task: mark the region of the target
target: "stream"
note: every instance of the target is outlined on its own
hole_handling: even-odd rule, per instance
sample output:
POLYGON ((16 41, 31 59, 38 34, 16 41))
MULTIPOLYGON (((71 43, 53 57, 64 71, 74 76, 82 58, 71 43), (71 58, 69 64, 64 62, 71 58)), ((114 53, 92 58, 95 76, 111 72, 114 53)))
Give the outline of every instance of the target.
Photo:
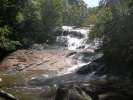
MULTIPOLYGON (((89 29, 90 28, 85 27, 81 28, 77 28, 70 26, 64 26, 62 27, 63 31, 59 36, 57 36, 56 44, 60 49, 72 51, 65 56, 68 58, 73 60, 69 62, 71 63, 70 64, 68 67, 64 67, 64 68, 60 70, 56 70, 55 74, 52 73, 52 76, 51 73, 40 75, 42 76, 38 76, 32 77, 32 79, 30 82, 31 85, 39 85, 37 86, 51 85, 55 84, 56 85, 63 84, 67 82, 73 82, 77 81, 80 82, 91 80, 96 80, 97 78, 95 75, 96 71, 93 71, 91 72, 87 75, 86 76, 82 75, 78 75, 76 72, 81 68, 88 65, 93 61, 102 57, 104 55, 100 52, 95 52, 99 47, 101 43, 101 41, 99 40, 89 41, 88 37, 89 29)), ((99 69, 101 68, 96 68, 99 69)))
MULTIPOLYGON (((63 30, 57 38, 56 40, 55 47, 49 48, 49 47, 45 49, 42 45, 36 46, 34 45, 31 49, 32 52, 45 54, 49 53, 49 51, 53 53, 53 56, 56 55, 54 59, 59 59, 55 62, 56 64, 52 63, 50 67, 48 63, 47 65, 45 61, 45 65, 37 64, 41 67, 36 67, 36 69, 40 69, 39 68, 45 70, 40 73, 36 72, 37 74, 34 75, 30 77, 29 76, 33 69, 34 69, 33 66, 29 68, 25 67, 24 64, 20 64, 16 67, 14 67, 8 70, 9 74, 1 73, 1 76, 2 82, 0 82, 0 86, 6 91, 14 95, 21 100, 53 100, 52 97, 53 97, 55 93, 57 88, 63 84, 69 83, 72 82, 86 82, 89 80, 94 80, 101 79, 101 80, 106 76, 101 76, 100 78, 96 76, 97 71, 101 69, 100 68, 96 68, 96 70, 92 70, 86 75, 81 75, 77 73, 81 68, 87 66, 93 61, 102 57, 103 56, 102 52, 97 52, 97 50, 100 46, 102 41, 101 41, 97 39, 93 41, 90 41, 88 35, 90 28, 86 27, 78 28, 74 26, 62 26, 62 30, 63 30), (61 58, 62 54, 66 58, 63 60, 64 58, 61 58), (53 71, 52 65, 56 66, 53 71), (22 72, 18 72, 16 71, 21 71, 22 69, 22 72), (49 66, 47 67, 43 68, 45 67, 43 66, 49 66), (58 63, 57 64, 56 62, 60 62, 58 63), (22 65, 24 66, 19 66, 22 65)), ((51 59, 52 58, 48 59, 51 60, 51 59)))

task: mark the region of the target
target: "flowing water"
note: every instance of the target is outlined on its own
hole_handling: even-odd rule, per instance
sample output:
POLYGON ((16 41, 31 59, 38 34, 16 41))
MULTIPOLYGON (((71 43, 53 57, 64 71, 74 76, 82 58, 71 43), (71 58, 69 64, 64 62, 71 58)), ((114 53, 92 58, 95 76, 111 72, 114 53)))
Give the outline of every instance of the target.
MULTIPOLYGON (((61 84, 63 84, 67 82, 74 81, 72 82, 76 81, 80 82, 81 81, 86 81, 96 79, 95 75, 96 71, 94 71, 85 76, 76 74, 77 71, 84 66, 89 64, 93 61, 103 56, 104 55, 100 52, 95 52, 99 47, 101 43, 101 41, 99 40, 89 41, 89 36, 88 38, 89 30, 91 30, 87 27, 79 28, 77 28, 73 26, 64 26, 62 27, 63 31, 57 38, 56 43, 60 48, 65 49, 72 51, 69 55, 68 58, 70 58, 74 60, 75 61, 71 62, 71 66, 67 67, 65 67, 61 70, 58 70, 56 74, 52 77, 47 76, 47 78, 44 76, 47 74, 41 76, 33 77, 30 83, 32 85, 38 85, 40 86, 56 84, 56 85, 61 84)), ((98 69, 100 69, 99 67, 98 69)))
POLYGON ((79 49, 80 51, 80 48, 85 49, 87 46, 86 41, 87 43, 88 37, 87 33, 89 32, 89 29, 85 28, 82 29, 78 28, 74 28, 70 27, 72 28, 65 26, 61 27, 63 28, 63 31, 60 37, 59 35, 57 38, 57 42, 58 42, 67 47, 68 50, 78 50, 79 49))
MULTIPOLYGON (((86 57, 87 60, 88 58, 88 61, 84 62, 85 61, 81 60, 85 58, 85 55, 82 54, 85 53, 87 54, 91 53, 89 54, 93 53, 91 54, 95 53, 95 50, 97 50, 101 43, 101 41, 99 40, 89 41, 89 37, 88 36, 90 29, 87 27, 77 28, 73 26, 64 26, 62 27, 63 31, 60 36, 57 36, 57 40, 56 40, 58 45, 61 45, 63 48, 63 45, 66 49, 71 50, 75 52, 77 52, 77 54, 73 55, 74 57, 75 55, 78 56, 77 62, 76 64, 72 64, 71 67, 61 72, 58 73, 63 74, 68 74, 74 72, 75 70, 80 68, 81 67, 90 63, 94 57, 94 56, 95 55, 86 57)), ((102 55, 101 52, 100 55, 102 55)))
MULTIPOLYGON (((63 30, 57 38, 56 40, 56 44, 59 48, 63 50, 68 50, 72 52, 66 56, 69 58, 73 60, 73 61, 69 67, 65 67, 61 70, 59 70, 57 69, 55 74, 54 75, 52 71, 51 73, 53 74, 51 78, 50 76, 50 72, 46 74, 47 73, 45 73, 40 76, 36 76, 31 78, 30 81, 28 80, 24 74, 15 75, 5 75, 1 76, 6 82, 4 81, 1 86, 4 87, 5 90, 13 94, 22 100, 45 100, 44 98, 47 100, 53 100, 51 99, 47 99, 50 98, 55 92, 56 87, 57 89, 58 84, 61 84, 72 81, 76 81, 80 82, 81 81, 85 81, 90 79, 94 79, 94 77, 95 71, 92 72, 85 76, 80 75, 76 74, 76 71, 84 66, 89 64, 94 60, 99 58, 102 57, 103 54, 101 53, 97 53, 95 52, 99 47, 101 43, 101 41, 100 40, 90 41, 88 36, 90 29, 87 27, 78 28, 73 26, 63 26, 62 29, 63 30), (46 98, 46 94, 48 97, 46 98), (33 96, 34 94, 34 98, 33 96)), ((56 58, 59 59, 61 58, 56 58)))

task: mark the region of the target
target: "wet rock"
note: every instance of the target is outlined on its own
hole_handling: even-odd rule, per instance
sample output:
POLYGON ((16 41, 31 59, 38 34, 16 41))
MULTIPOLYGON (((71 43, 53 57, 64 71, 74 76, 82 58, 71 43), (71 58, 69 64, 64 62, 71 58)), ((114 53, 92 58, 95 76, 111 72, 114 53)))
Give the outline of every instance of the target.
POLYGON ((12 53, 8 56, 2 61, 0 66, 3 66, 5 72, 8 73, 14 74, 19 72, 28 74, 28 77, 36 76, 44 74, 50 74, 51 76, 51 73, 56 73, 60 71, 66 67, 66 66, 70 66, 72 62, 72 59, 65 56, 71 52, 72 51, 61 49, 46 49, 41 51, 37 50, 27 49, 29 50, 23 49, 25 50, 18 50, 12 53), (59 58, 61 59, 56 59, 59 58))
POLYGON ((13 73, 11 74, 15 73, 20 72, 33 65, 34 64, 28 64, 30 65, 24 64, 17 64, 13 66, 13 68, 8 70, 7 73, 13 73))
POLYGON ((95 58, 95 54, 91 52, 81 52, 81 54, 83 57, 82 56, 82 61, 85 62, 93 61, 95 58))
POLYGON ((99 100, 132 100, 133 98, 127 96, 117 93, 110 93, 112 92, 104 94, 103 95, 99 95, 99 100))
POLYGON ((77 53, 78 52, 70 52, 70 53, 65 56, 68 57, 69 57, 77 53))
POLYGON ((78 90, 74 89, 69 91, 71 92, 70 93, 69 100, 92 100, 92 98, 87 94, 86 93, 86 92, 82 90, 78 90))
POLYGON ((78 39, 84 38, 84 34, 79 33, 81 32, 73 31, 64 31, 63 34, 63 36, 71 35, 69 36, 74 37, 80 38, 78 39))
POLYGON ((41 44, 34 44, 29 48, 32 50, 38 50, 39 51, 49 48, 49 45, 45 43, 41 44))
POLYGON ((43 50, 45 48, 40 44, 33 44, 31 47, 31 49, 38 50, 43 50))
POLYGON ((76 49, 84 49, 85 47, 85 45, 81 46, 76 49))
POLYGON ((89 89, 95 93, 95 94, 99 96, 99 100, 133 100, 133 88, 132 83, 133 85, 132 81, 125 81, 121 80, 123 81, 105 81, 101 82, 103 81, 99 82, 101 81, 98 82, 98 81, 91 83, 91 86, 89 86, 89 89))
POLYGON ((2 82, 2 78, 0 78, 0 82, 2 82))
POLYGON ((68 95, 69 97, 68 93, 69 95, 68 91, 69 93, 68 89, 62 88, 58 88, 56 95, 55 100, 68 100, 68 95))
POLYGON ((79 39, 86 37, 85 36, 79 32, 76 32, 72 31, 71 33, 70 31, 70 36, 73 37, 77 37, 79 39))
MULTIPOLYGON (((63 88, 63 92, 61 92, 61 96, 62 94, 65 99, 61 99, 61 97, 59 100, 133 100, 133 85, 132 87, 133 82, 131 81, 115 81, 111 80, 109 81, 105 80, 107 81, 98 81, 82 82, 68 83, 64 85, 64 88, 63 86, 59 87, 59 91, 60 89, 62 90, 63 88), (64 96, 65 94, 65 98, 64 96)), ((56 97, 57 95, 58 93, 58 96, 60 96, 58 91, 57 92, 56 97)), ((55 99, 57 100, 59 99, 55 99)))
POLYGON ((59 88, 57 91, 57 93, 55 99, 56 100, 92 100, 92 99, 86 92, 79 88, 80 89, 74 88, 69 89, 71 88, 59 88))
POLYGON ((52 78, 48 77, 50 78, 42 76, 38 76, 36 77, 32 77, 32 78, 28 83, 29 85, 34 86, 41 86, 50 85, 48 86, 53 85, 54 78, 52 78))
POLYGON ((85 75, 90 73, 94 71, 97 71, 95 70, 99 67, 98 66, 97 64, 93 62, 94 63, 92 63, 85 65, 79 69, 76 73, 81 75, 85 75))

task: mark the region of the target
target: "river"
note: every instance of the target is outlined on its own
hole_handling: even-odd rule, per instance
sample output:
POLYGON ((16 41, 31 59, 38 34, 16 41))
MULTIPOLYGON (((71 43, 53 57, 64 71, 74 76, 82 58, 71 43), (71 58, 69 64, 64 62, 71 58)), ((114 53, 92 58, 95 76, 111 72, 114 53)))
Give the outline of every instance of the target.
MULTIPOLYGON (((44 97, 47 100, 54 94, 56 89, 62 84, 64 84, 70 82, 85 82, 89 80, 96 80, 97 78, 95 74, 97 70, 93 71, 95 70, 89 71, 91 72, 86 75, 81 75, 76 72, 81 68, 85 66, 87 66, 93 61, 102 57, 104 55, 100 52, 96 52, 99 47, 100 46, 102 41, 101 41, 97 39, 93 41, 90 41, 88 36, 90 29, 89 27, 84 27, 80 28, 73 26, 62 26, 62 30, 63 30, 57 37, 56 42, 53 46, 49 46, 46 48, 43 47, 43 45, 39 45, 37 44, 33 46, 29 49, 29 51, 24 50, 16 53, 15 55, 19 56, 18 58, 22 56, 23 57, 20 52, 26 52, 27 54, 28 55, 30 50, 30 56, 28 56, 29 61, 24 63, 20 62, 8 69, 7 73, 5 75, 5 73, 1 75, 2 80, 1 85, 3 89, 10 93, 11 93, 22 100, 45 100, 44 97), (31 56, 35 54, 39 55, 39 57, 41 57, 36 60, 33 58, 37 56, 31 56), (29 62, 31 62, 32 62, 30 66, 31 67, 27 67, 29 62), (34 70, 36 74, 32 74, 34 70)), ((7 60, 6 62, 13 62, 13 56, 11 60, 7 60)), ((15 60, 16 62, 16 57, 15 60)))

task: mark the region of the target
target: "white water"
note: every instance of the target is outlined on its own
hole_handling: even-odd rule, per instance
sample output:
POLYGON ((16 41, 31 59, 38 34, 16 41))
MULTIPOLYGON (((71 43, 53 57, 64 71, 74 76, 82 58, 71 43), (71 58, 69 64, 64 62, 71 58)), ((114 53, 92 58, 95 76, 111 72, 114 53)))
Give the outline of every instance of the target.
POLYGON ((61 42, 59 43, 63 42, 61 43, 65 42, 66 44, 67 49, 70 50, 77 50, 77 49, 82 47, 86 48, 84 47, 88 45, 86 44, 88 37, 87 32, 88 34, 89 30, 88 28, 75 28, 68 26, 63 26, 62 28, 63 30, 62 35, 57 37, 57 42, 61 42), (64 36, 64 32, 68 32, 69 34, 64 36))
MULTIPOLYGON (((100 41, 99 43, 96 39, 94 42, 88 43, 87 44, 88 39, 88 35, 90 30, 88 29, 90 28, 84 28, 86 27, 80 28, 74 28, 74 26, 64 26, 62 27, 63 31, 60 37, 59 35, 57 38, 57 42, 60 44, 65 45, 65 46, 68 50, 72 50, 78 52, 84 52, 82 51, 93 52, 93 54, 98 47, 100 43, 100 41), (64 33, 67 32, 67 34, 64 33)), ((78 59, 76 64, 72 64, 71 67, 67 68, 63 68, 65 69, 60 72, 58 72, 58 75, 68 74, 71 73, 85 65, 89 64, 90 63, 92 62, 90 61, 86 62, 86 63, 82 61, 81 60, 80 58, 84 56, 79 56, 79 59, 78 59)))
MULTIPOLYGON (((70 56, 65 56, 67 57, 71 57, 67 59, 72 59, 72 61, 74 60, 74 62, 73 62, 70 61, 71 65, 67 67, 63 66, 65 67, 61 70, 57 70, 54 74, 52 71, 52 76, 50 72, 50 74, 44 74, 40 76, 34 77, 32 78, 31 82, 34 84, 42 84, 40 83, 46 84, 49 80, 50 84, 52 83, 57 84, 69 80, 73 80, 71 81, 78 80, 83 80, 81 81, 88 79, 94 78, 95 72, 97 71, 94 71, 85 76, 79 75, 74 73, 83 66, 90 64, 96 57, 96 59, 101 57, 103 55, 100 53, 96 54, 95 51, 98 47, 100 45, 100 41, 98 40, 93 41, 95 42, 88 42, 88 40, 89 28, 74 28, 74 26, 64 26, 62 27, 63 31, 62 34, 59 36, 57 36, 57 45, 64 49, 64 48, 77 53, 75 53, 70 56), (69 76, 67 77, 65 79, 65 76, 69 76), (52 79, 52 81, 50 80, 48 79, 52 79), (86 54, 88 55, 85 55, 86 54)), ((59 59, 58 57, 57 59, 59 59)))

